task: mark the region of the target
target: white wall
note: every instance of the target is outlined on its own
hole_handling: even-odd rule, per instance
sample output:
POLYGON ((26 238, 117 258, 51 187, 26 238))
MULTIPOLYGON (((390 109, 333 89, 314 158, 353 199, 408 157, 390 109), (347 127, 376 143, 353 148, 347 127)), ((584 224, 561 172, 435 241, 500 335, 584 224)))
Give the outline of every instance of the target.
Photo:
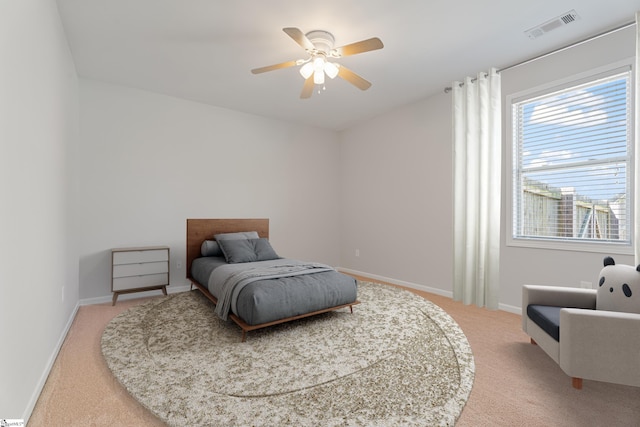
POLYGON ((452 287, 452 193, 453 183, 450 116, 451 112, 451 97, 443 94, 409 105, 341 133, 341 181, 342 185, 341 212, 342 243, 341 263, 346 269, 425 288, 440 290, 450 294, 452 287), (355 249, 361 254, 356 257, 355 249))
POLYGON ((0 150, 0 194, 0 299, 2 303, 0 326, 0 418, 28 418, 73 315, 78 302, 78 261, 74 227, 75 180, 75 156, 78 129, 77 80, 74 66, 54 1, 23 0, 0 2, 0 150))
MULTIPOLYGON (((342 266, 348 269, 386 278, 450 294, 452 290, 452 179, 451 95, 440 94, 376 118, 342 133, 341 179, 343 186, 341 210, 342 246, 342 266), (360 249, 360 258, 353 255, 356 248, 360 249)), ((581 280, 596 283, 605 253, 592 253, 506 247, 506 228, 502 220, 501 291, 500 302, 503 308, 514 310, 521 306, 521 285, 527 283, 579 286, 581 280)), ((533 87, 618 61, 635 54, 634 27, 501 73, 503 97, 533 87)), ((633 264, 632 256, 615 255, 616 262, 633 264)), ((503 219, 506 214, 505 193, 503 189, 503 219)), ((511 174, 505 169, 503 176, 507 178, 511 174)))
POLYGON ((339 265, 339 143, 335 132, 273 120, 133 89, 82 79, 80 85, 80 125, 81 131, 79 208, 80 248, 80 298, 85 299, 110 296, 110 249, 114 247, 148 245, 169 245, 171 249, 171 285, 186 285, 185 269, 176 269, 177 261, 185 262, 186 218, 270 218, 270 241, 280 255, 315 260, 333 265, 339 265))

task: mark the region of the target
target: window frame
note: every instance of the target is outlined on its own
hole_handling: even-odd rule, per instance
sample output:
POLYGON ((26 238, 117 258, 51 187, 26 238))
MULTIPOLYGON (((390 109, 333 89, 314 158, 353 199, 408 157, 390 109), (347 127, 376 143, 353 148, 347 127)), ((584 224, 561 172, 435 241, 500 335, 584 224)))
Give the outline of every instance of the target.
POLYGON ((636 120, 635 103, 635 58, 629 58, 615 63, 515 93, 506 96, 505 110, 506 122, 505 142, 506 160, 505 165, 506 199, 506 246, 585 252, 593 252, 630 255, 634 255, 634 218, 635 190, 634 186, 635 176, 635 153, 639 152, 635 135, 636 120), (628 185, 627 193, 629 208, 628 234, 630 238, 630 242, 572 240, 560 238, 544 237, 520 237, 514 236, 514 218, 517 213, 514 194, 515 166, 519 161, 514 138, 514 104, 558 91, 568 89, 603 78, 630 70, 630 109, 629 116, 632 120, 629 124, 630 139, 627 145, 629 164, 627 165, 628 185))

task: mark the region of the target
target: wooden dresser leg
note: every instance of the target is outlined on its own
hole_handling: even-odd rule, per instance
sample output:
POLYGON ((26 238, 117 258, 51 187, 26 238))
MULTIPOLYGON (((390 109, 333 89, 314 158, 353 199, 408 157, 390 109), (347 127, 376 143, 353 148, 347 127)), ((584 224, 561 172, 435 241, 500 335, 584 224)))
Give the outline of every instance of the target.
POLYGON ((532 345, 537 345, 536 341, 532 338, 531 337, 530 341, 532 345))
POLYGON ((116 300, 117 302, 118 294, 117 292, 116 292, 114 292, 112 300, 112 306, 115 306, 116 300))
POLYGON ((167 297, 167 293, 166 286, 162 286, 162 291, 165 297, 166 295, 167 297))
POLYGON ((572 384, 573 388, 580 390, 582 389, 582 378, 580 378, 572 377, 572 384))

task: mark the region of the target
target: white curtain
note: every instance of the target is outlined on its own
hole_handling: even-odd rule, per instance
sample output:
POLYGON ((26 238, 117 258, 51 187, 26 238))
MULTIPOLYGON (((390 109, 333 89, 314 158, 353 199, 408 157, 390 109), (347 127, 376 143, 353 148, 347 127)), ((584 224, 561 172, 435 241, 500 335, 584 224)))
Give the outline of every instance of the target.
POLYGON ((467 77, 463 83, 453 82, 454 186, 454 300, 460 300, 465 304, 474 304, 497 310, 499 302, 499 269, 501 198, 501 102, 500 77, 494 68, 488 73, 481 73, 475 78, 467 77))
POLYGON ((640 110, 640 12, 636 12, 636 50, 635 73, 635 141, 633 154, 634 158, 634 238, 633 244, 635 252, 635 265, 640 265, 640 197, 637 196, 640 194, 640 124, 638 119, 640 110))

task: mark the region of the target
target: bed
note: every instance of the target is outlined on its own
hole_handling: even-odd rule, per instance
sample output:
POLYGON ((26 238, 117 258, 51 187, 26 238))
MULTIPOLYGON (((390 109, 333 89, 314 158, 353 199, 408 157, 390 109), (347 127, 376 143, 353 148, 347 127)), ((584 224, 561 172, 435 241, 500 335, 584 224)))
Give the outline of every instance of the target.
POLYGON ((353 312, 353 306, 360 303, 357 299, 357 286, 355 278, 338 272, 324 264, 281 258, 269 244, 269 219, 187 219, 187 246, 186 250, 187 280, 216 305, 215 312, 220 318, 233 320, 242 330, 241 341, 245 341, 247 332, 339 309, 348 308, 353 312))

